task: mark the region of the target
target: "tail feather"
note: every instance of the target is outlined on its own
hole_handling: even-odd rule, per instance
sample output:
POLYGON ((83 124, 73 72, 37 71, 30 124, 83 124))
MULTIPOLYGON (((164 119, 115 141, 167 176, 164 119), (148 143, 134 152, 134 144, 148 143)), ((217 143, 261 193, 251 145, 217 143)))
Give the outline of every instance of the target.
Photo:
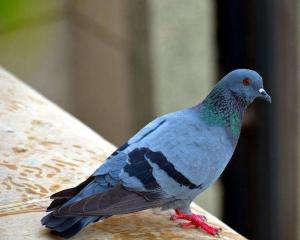
POLYGON ((66 221, 66 218, 61 217, 57 217, 53 216, 53 214, 51 213, 49 214, 44 217, 43 217, 41 221, 42 225, 46 225, 47 228, 53 229, 60 225, 61 224, 65 221, 66 221))
POLYGON ((99 221, 101 219, 107 218, 108 216, 103 217, 101 216, 77 216, 73 215, 65 216, 57 216, 57 211, 61 208, 68 205, 94 194, 96 192, 101 192, 107 190, 107 185, 106 183, 102 185, 95 181, 93 175, 87 179, 87 180, 80 184, 76 187, 68 189, 63 190, 54 194, 49 198, 54 199, 47 209, 47 212, 51 212, 41 219, 41 224, 52 230, 52 232, 64 238, 69 238, 73 236, 79 232, 82 228, 86 227, 90 223, 99 221))
POLYGON ((66 199, 61 198, 63 199, 56 199, 51 202, 51 203, 48 207, 46 211, 48 212, 56 210, 59 208, 70 199, 68 198, 64 198, 66 199))
POLYGON ((48 228, 52 230, 55 234, 60 236, 64 238, 69 238, 75 235, 76 234, 83 228, 89 224, 93 222, 99 221, 99 220, 103 218, 98 216, 76 217, 57 217, 52 214, 54 213, 50 213, 44 217, 41 221, 42 225, 44 225, 48 228))
POLYGON ((65 218, 65 221, 59 225, 55 227, 55 231, 58 232, 63 232, 69 229, 70 228, 82 219, 82 217, 73 217, 69 218, 65 218))
POLYGON ((94 178, 95 177, 91 176, 90 177, 86 179, 86 180, 75 187, 62 190, 51 195, 50 198, 53 199, 68 199, 72 197, 78 193, 94 180, 94 178))
POLYGON ((78 233, 81 229, 85 227, 89 224, 96 221, 100 220, 100 218, 98 217, 93 216, 91 217, 83 217, 73 225, 71 227, 66 230, 62 232, 57 232, 58 235, 64 238, 69 238, 73 236, 78 233))

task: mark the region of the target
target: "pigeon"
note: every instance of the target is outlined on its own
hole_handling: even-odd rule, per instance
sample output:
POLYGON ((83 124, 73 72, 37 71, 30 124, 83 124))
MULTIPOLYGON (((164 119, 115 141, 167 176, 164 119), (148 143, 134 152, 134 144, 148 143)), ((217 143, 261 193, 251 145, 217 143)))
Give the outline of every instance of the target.
POLYGON ((47 209, 48 215, 42 218, 41 223, 58 235, 64 238, 72 237, 89 224, 108 218, 114 215, 126 214, 152 208, 174 209, 176 213, 172 216, 172 220, 181 219, 187 220, 181 227, 195 226, 212 235, 218 235, 222 230, 207 223, 205 216, 191 213, 190 205, 193 199, 216 181, 230 160, 237 145, 241 129, 243 116, 247 106, 257 98, 262 98, 271 104, 271 98, 264 89, 262 77, 256 72, 248 69, 238 69, 229 73, 220 80, 205 99, 195 106, 187 108, 158 117, 149 123, 109 156, 101 166, 86 180, 75 187, 63 190, 54 194, 50 197, 53 201, 47 209))

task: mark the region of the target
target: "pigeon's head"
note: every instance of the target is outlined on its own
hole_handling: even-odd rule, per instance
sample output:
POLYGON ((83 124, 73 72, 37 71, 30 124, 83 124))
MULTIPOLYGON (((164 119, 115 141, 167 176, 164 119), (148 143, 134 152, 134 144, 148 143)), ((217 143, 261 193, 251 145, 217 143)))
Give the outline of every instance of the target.
POLYGON ((253 100, 257 98, 261 98, 265 100, 270 103, 271 103, 271 98, 264 89, 263 86, 263 81, 261 76, 256 72, 252 70, 246 69, 237 69, 227 74, 222 80, 222 84, 224 84, 226 89, 229 89, 233 96, 240 98, 248 104, 249 104, 254 101, 253 100))

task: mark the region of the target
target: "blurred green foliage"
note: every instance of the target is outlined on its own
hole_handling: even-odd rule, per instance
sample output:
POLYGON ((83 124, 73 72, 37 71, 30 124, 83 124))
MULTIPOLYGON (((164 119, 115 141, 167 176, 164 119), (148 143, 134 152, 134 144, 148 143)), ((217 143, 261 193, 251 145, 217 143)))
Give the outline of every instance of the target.
POLYGON ((62 0, 52 0, 48 1, 34 0, 0 0, 0 32, 11 30, 32 21, 37 20, 44 17, 57 10, 66 1, 62 0))
POLYGON ((8 26, 16 20, 19 16, 23 14, 22 10, 25 4, 25 1, 20 1, 22 0, 15 1, 3 0, 1 1, 0 2, 0 19, 1 27, 6 26, 8 26))
POLYGON ((60 40, 59 38, 64 30, 62 24, 64 17, 64 4, 68 1, 64 0, 0 0, 0 65, 25 78, 31 79, 33 75, 40 71, 39 69, 46 65, 44 62, 50 61, 51 56, 52 46, 55 50, 56 45, 60 40))

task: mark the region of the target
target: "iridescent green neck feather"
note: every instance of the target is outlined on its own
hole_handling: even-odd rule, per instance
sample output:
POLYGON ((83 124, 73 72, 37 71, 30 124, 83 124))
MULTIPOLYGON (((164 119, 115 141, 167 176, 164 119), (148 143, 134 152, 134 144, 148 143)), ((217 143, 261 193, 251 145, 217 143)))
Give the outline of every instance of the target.
POLYGON ((224 88, 222 85, 217 85, 213 90, 207 97, 199 106, 200 108, 200 112, 202 120, 207 124, 211 126, 218 126, 223 127, 228 129, 231 134, 233 138, 238 138, 241 129, 243 113, 247 105, 247 103, 241 98, 229 90, 224 88))

